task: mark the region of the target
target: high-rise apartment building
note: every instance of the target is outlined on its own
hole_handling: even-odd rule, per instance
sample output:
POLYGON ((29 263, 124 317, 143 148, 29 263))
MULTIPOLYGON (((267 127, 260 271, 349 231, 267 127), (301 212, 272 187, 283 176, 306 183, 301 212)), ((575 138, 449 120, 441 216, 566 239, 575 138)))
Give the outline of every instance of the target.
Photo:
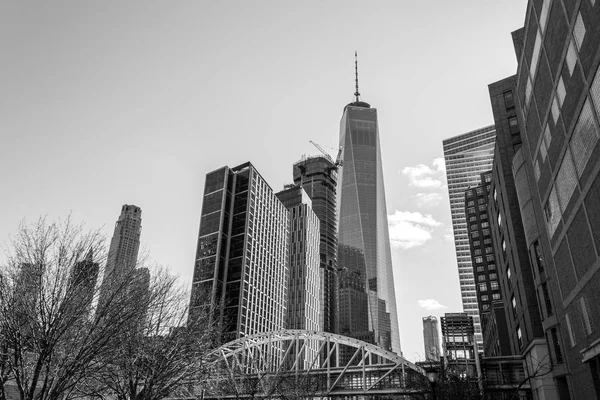
POLYGON ((513 33, 518 62, 515 102, 521 129, 522 146, 515 152, 512 167, 524 229, 524 239, 533 266, 532 276, 541 308, 541 327, 548 343, 551 371, 560 399, 600 399, 600 145, 600 49, 600 2, 593 0, 570 1, 562 0, 528 1, 524 28, 513 33))
POLYGON ((289 266, 286 329, 299 329, 317 331, 322 331, 320 316, 321 305, 319 265, 319 226, 320 222, 312 208, 312 202, 302 187, 293 185, 276 194, 277 198, 281 201, 288 210, 290 215, 289 224, 289 266))
POLYGON ((501 289, 497 264, 497 257, 494 249, 492 232, 490 228, 490 220, 488 210, 489 194, 492 177, 492 170, 481 174, 481 184, 465 191, 465 213, 467 220, 468 234, 474 275, 476 282, 476 290, 483 337, 483 354, 488 357, 515 354, 510 350, 504 306, 503 297, 501 289))
POLYGON ((423 327, 423 336, 424 340, 425 360, 427 361, 440 361, 440 341, 438 327, 438 319, 434 316, 422 317, 423 327))
MULTIPOLYGON (((356 101, 347 105, 344 110, 340 125, 340 145, 342 153, 343 166, 340 170, 339 204, 339 244, 357 249, 364 254, 366 266, 366 281, 369 306, 368 322, 369 329, 373 331, 376 344, 401 355, 400 342, 388 226, 377 114, 377 110, 359 100, 358 83, 355 91, 356 101)), ((339 268, 345 268, 340 262, 339 268)))
MULTIPOLYGON (((476 285, 473 272, 464 203, 465 190, 480 183, 480 174, 491 169, 495 139, 495 127, 492 125, 444 140, 443 144, 453 229, 457 259, 463 309, 468 314, 473 317, 475 332, 475 338, 480 347, 482 346, 482 334, 477 300, 476 285)), ((485 204, 477 208, 485 209, 485 204)))
POLYGON ((320 328, 326 332, 338 333, 339 329, 338 317, 339 313, 337 247, 338 243, 337 230, 337 201, 336 197, 337 179, 337 168, 331 160, 324 156, 306 157, 293 165, 293 173, 294 183, 301 186, 306 192, 312 201, 312 209, 316 214, 320 222, 320 239, 319 250, 320 254, 319 269, 320 295, 320 328))
MULTIPOLYGON (((286 329, 297 329, 313 331, 322 331, 321 307, 320 278, 320 255, 319 251, 320 237, 319 226, 320 222, 312 208, 312 201, 302 187, 295 185, 288 185, 283 191, 276 193, 277 197, 289 211, 289 271, 287 285, 287 304, 286 329)), ((304 361, 304 368, 310 368, 319 350, 318 342, 314 340, 308 340, 302 354, 304 361)), ((290 359, 288 367, 292 367, 293 363, 290 359)))
POLYGON ((225 341, 257 333, 284 329, 287 312, 288 269, 289 257, 289 212, 252 164, 248 162, 233 168, 224 167, 207 174, 205 184, 191 297, 189 320, 193 324, 199 315, 208 309, 209 321, 221 324, 225 341))
POLYGON ((134 205, 122 205, 121 213, 116 223, 112 239, 110 245, 100 293, 100 304, 104 304, 106 300, 112 284, 116 282, 121 285, 121 280, 126 278, 136 267, 140 244, 141 226, 141 208, 134 205))

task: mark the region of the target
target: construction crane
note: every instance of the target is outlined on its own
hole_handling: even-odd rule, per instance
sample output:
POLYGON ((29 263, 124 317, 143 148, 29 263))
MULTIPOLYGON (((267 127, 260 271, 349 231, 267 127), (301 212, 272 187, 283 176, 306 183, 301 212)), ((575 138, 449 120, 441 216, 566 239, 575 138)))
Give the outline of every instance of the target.
POLYGON ((332 158, 329 153, 324 150, 321 146, 311 140, 310 139, 310 143, 314 145, 332 164, 334 164, 336 170, 337 170, 339 166, 343 166, 343 163, 341 159, 342 149, 340 145, 339 150, 335 162, 332 158))

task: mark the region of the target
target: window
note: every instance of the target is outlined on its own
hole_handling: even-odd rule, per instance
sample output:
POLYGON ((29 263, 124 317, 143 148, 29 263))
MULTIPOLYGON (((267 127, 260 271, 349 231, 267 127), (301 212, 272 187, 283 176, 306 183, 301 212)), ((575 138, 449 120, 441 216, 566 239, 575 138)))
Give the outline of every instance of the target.
POLYGON ((483 282, 486 280, 486 277, 483 273, 482 275, 478 275, 478 281, 483 282))
POLYGON ((559 106, 562 108, 566 94, 566 91, 564 83, 562 76, 561 76, 558 83, 556 90, 559 106))
POLYGON ((485 247, 485 253, 488 254, 493 254, 493 248, 491 247, 485 247))
POLYGON ((557 96, 555 95, 552 102, 552 108, 551 108, 553 120, 554 124, 556 124, 558 119, 560 115, 560 111, 559 104, 557 98, 557 96))
POLYGON ((486 205, 484 203, 483 205, 479 205, 478 208, 479 211, 481 212, 485 212, 487 209, 486 205))
POLYGON ((570 146, 573 153, 578 156, 574 160, 578 176, 581 177, 587 163, 598 140, 599 132, 594 119, 589 97, 583 107, 579 116, 570 141, 570 146))
POLYGON ((586 30, 580 11, 577 16, 577 18, 573 32, 578 49, 582 49, 581 48, 586 32, 586 30))
POLYGON ((582 296, 580 299, 580 304, 582 319, 584 330, 584 332, 586 336, 590 334, 592 332, 592 328, 588 312, 587 304, 585 299, 586 298, 582 296))
POLYGON ((482 311, 486 311, 489 310, 489 304, 483 304, 482 307, 482 311))
POLYGON ((470 206, 474 206, 475 203, 474 200, 472 200, 468 202, 467 206, 472 207, 470 206))
POLYGON ((563 361, 563 356, 558 336, 557 327, 556 329, 555 327, 550 330, 553 347, 555 355, 555 362, 558 363, 562 363, 563 361))
POLYGON ((500 293, 493 293, 492 295, 492 299, 495 300, 500 300, 501 296, 500 293))
POLYGON ((497 219, 498 223, 498 224, 501 228, 502 224, 502 218, 500 214, 499 214, 497 219))
POLYGON ((502 248, 505 253, 506 250, 506 243, 504 239, 502 241, 502 248))
POLYGON ((574 43, 571 39, 566 57, 566 64, 567 64, 570 75, 572 76, 577 60, 577 56, 574 43))
POLYGON ((512 307, 513 317, 516 317, 517 313, 517 310, 516 299, 514 295, 511 298, 511 303, 512 307))
POLYGON ((570 152, 567 151, 565 154, 556 178, 555 185, 557 192, 559 204, 563 210, 566 209, 568 203, 575 189, 577 182, 575 168, 572 157, 570 152))
POLYGON ((558 199, 556 191, 556 187, 553 187, 551 191, 547 202, 544 208, 545 219, 548 226, 548 232, 551 237, 554 233, 560 221, 560 215, 558 199))
POLYGON ((474 254, 477 255, 481 255, 482 253, 481 249, 475 249, 474 254))
POLYGON ((484 266, 477 266, 476 269, 477 272, 484 272, 485 268, 484 266))
POLYGON ((477 218, 476 216, 472 216, 470 217, 469 218, 469 222, 474 222, 478 219, 477 218))
POLYGON ((495 201, 497 202, 497 191, 495 187, 493 196, 495 201))
POLYGON ((520 132, 517 118, 518 117, 514 116, 508 119, 509 126, 511 134, 515 134, 520 132))
POLYGON ((565 314, 565 320, 567 327, 568 334, 571 347, 575 346, 576 343, 572 328, 569 313, 565 314))
POLYGON ((541 285, 544 302, 546 308, 546 312, 547 316, 549 316, 553 315, 553 309, 552 304, 546 281, 541 285))
POLYGON ((488 254, 487 256, 486 254, 486 259, 489 263, 489 261, 494 261, 494 257, 493 254, 488 254))
POLYGON ((471 225, 470 226, 470 230, 473 231, 477 230, 478 228, 479 227, 475 224, 471 225))
POLYGON ((481 301, 489 301, 489 296, 487 295, 482 295, 481 297, 481 301))
POLYGON ((492 273, 489 275, 489 279, 494 280, 498 279, 497 278, 497 274, 496 273, 492 273))
POLYGON ((482 228, 486 228, 489 227, 489 222, 482 222, 481 225, 482 228))
POLYGON ((479 240, 475 240, 473 243, 473 246, 476 247, 480 246, 480 242, 479 240))
POLYGON ((475 209, 473 206, 472 208, 468 208, 468 214, 475 214, 475 209))
POLYGON ((482 195, 483 193, 483 189, 482 187, 478 187, 476 188, 476 192, 478 195, 482 195))
POLYGON ((499 285, 497 281, 493 281, 491 282, 490 283, 490 289, 493 290, 499 290, 499 285))
POLYGON ((491 238, 485 238, 484 240, 484 244, 490 244, 492 243, 491 238))
POLYGON ((471 232, 471 236, 472 238, 476 238, 479 237, 479 232, 477 231, 473 231, 475 232, 471 232))
POLYGON ((486 292, 487 290, 487 284, 485 283, 480 283, 478 286, 480 292, 486 292))
POLYGON ((538 272, 538 274, 541 274, 544 270, 544 264, 540 244, 538 240, 535 240, 532 246, 534 264, 537 268, 538 272))
POLYGON ((488 265, 488 270, 493 271, 491 270, 496 270, 496 265, 493 263, 489 264, 488 265))
POLYGON ((478 263, 483 263, 483 258, 480 256, 476 257, 475 258, 475 262, 478 263))
POLYGON ((522 348, 523 344, 522 336, 522 332, 520 327, 517 327, 517 336, 519 347, 520 348, 522 348))
POLYGON ((507 278, 510 282, 511 276, 511 271, 509 267, 507 269, 506 276, 507 274, 507 278))
POLYGON ((512 91, 508 91, 503 93, 504 101, 506 110, 513 109, 514 107, 514 102, 513 95, 512 91))

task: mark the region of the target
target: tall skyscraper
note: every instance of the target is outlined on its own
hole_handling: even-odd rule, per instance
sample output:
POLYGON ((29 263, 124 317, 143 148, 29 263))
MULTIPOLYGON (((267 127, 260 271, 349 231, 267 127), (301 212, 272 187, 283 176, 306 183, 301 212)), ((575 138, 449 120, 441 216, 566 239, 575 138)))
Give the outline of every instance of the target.
MULTIPOLYGON (((464 204, 465 190, 480 183, 480 174, 491 169, 494 152, 495 136, 495 126, 491 125, 474 131, 469 132, 444 140, 443 145, 453 228, 463 308, 466 313, 473 317, 475 332, 475 338, 482 351, 482 333, 479 315, 474 275, 472 266, 464 204)), ((478 205, 477 209, 486 210, 486 205, 478 205)))
POLYGON ((440 361, 440 341, 438 329, 438 321, 436 317, 432 316, 422 317, 425 357, 426 361, 440 361))
POLYGON ((288 210, 290 215, 289 232, 289 267, 286 329, 297 329, 321 331, 320 311, 321 305, 319 274, 319 220, 313 210, 311 200, 302 188, 294 185, 276 194, 277 198, 281 201, 288 210))
POLYGON ((248 162, 233 168, 224 167, 207 174, 206 178, 193 279, 189 319, 193 323, 207 308, 210 320, 222 325, 224 341, 263 332, 285 329, 287 297, 289 250, 288 246, 289 214, 286 208, 252 164, 248 162))
POLYGON ((141 227, 141 209, 134 205, 123 205, 120 215, 115 225, 114 233, 111 241, 107 258, 107 262, 102 283, 100 295, 100 304, 104 304, 112 283, 118 282, 133 271, 136 267, 140 243, 141 227))
MULTIPOLYGON (((369 308, 368 320, 370 329, 374 334, 376 344, 401 355, 401 352, 388 226, 377 115, 377 111, 368 104, 359 100, 358 79, 357 74, 355 100, 344 108, 340 129, 340 145, 342 153, 343 166, 340 170, 339 207, 339 244, 357 249, 364 254, 366 266, 366 279, 369 308)), ((339 268, 345 267, 340 264, 339 268)))
MULTIPOLYGON (((290 185, 275 195, 282 202, 289 212, 289 270, 287 286, 288 295, 287 306, 286 329, 297 329, 313 331, 322 331, 322 322, 320 317, 321 305, 319 254, 320 235, 319 228, 320 222, 312 208, 312 202, 302 187, 295 185, 290 185)), ((303 352, 304 368, 310 368, 318 352, 319 347, 317 341, 309 340, 303 352)), ((291 364, 287 367, 292 367, 293 362, 289 360, 291 364)))
POLYGON ((317 156, 305 158, 295 163, 293 167, 294 183, 302 186, 312 201, 312 208, 320 222, 320 242, 319 246, 320 258, 319 280, 320 284, 320 319, 321 329, 326 332, 339 333, 339 311, 337 246, 338 242, 337 233, 337 208, 336 204, 337 168, 331 160, 324 156, 317 156))

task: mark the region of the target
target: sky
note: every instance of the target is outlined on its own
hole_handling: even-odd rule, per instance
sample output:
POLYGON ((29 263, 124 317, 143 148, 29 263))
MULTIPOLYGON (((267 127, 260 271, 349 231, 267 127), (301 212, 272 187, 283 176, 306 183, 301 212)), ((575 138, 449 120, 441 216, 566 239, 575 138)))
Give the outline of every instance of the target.
POLYGON ((527 0, 332 1, 72 1, 34 2, 5 0, 0 3, 0 247, 5 248, 22 220, 71 218, 91 229, 100 228, 109 239, 123 203, 142 207, 142 245, 153 261, 170 267, 186 285, 191 283, 205 174, 226 165, 232 167, 250 160, 275 191, 292 181, 292 164, 305 155, 319 154, 310 139, 335 155, 338 147, 339 124, 344 106, 354 99, 354 51, 358 51, 361 99, 378 109, 385 185, 401 341, 404 356, 413 362, 424 358, 422 323, 423 316, 462 311, 441 140, 493 124, 487 85, 516 73, 517 65, 510 33, 523 26, 527 0))

